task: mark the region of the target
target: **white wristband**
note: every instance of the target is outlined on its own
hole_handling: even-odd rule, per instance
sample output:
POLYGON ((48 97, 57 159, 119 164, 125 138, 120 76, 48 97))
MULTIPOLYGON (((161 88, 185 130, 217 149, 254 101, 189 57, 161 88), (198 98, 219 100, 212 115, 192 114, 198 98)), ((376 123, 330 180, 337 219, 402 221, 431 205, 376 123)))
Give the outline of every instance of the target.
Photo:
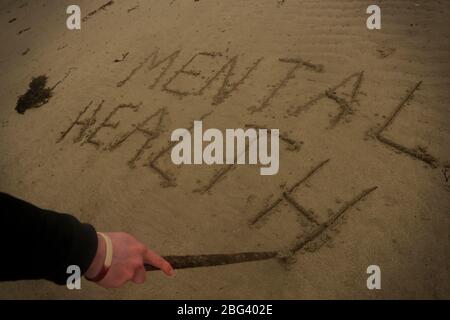
POLYGON ((104 263, 104 267, 108 268, 110 267, 112 263, 113 251, 113 247, 111 239, 109 236, 100 232, 97 233, 104 238, 106 245, 106 254, 104 263))

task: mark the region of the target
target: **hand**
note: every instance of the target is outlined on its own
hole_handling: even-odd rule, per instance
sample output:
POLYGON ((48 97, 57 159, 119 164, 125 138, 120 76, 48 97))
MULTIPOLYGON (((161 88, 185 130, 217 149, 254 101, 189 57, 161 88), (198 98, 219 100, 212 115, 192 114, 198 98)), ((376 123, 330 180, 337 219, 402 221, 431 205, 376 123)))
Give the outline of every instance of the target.
MULTIPOLYGON (((146 281, 146 272, 143 264, 150 264, 162 270, 167 276, 173 276, 173 268, 168 262, 129 234, 120 232, 114 232, 110 233, 103 233, 110 237, 113 245, 113 254, 111 267, 105 277, 96 284, 106 288, 119 288, 129 281, 140 284, 146 281)), ((106 246, 104 238, 98 235, 98 246, 97 253, 91 265, 85 274, 89 278, 95 277, 100 271, 104 263, 106 252, 106 246)))

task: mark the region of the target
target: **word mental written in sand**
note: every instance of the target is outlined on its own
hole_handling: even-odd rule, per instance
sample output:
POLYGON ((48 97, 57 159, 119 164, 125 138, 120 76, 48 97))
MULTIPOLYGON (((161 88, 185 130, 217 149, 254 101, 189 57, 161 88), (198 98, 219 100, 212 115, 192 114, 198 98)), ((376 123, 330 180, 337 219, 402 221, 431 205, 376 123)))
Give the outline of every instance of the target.
POLYGON ((171 141, 178 142, 172 149, 171 156, 172 162, 177 165, 184 164, 205 164, 209 165, 218 164, 246 164, 247 150, 248 148, 248 164, 259 164, 268 166, 260 169, 260 175, 273 175, 278 173, 279 167, 279 129, 270 129, 270 141, 268 139, 268 129, 262 129, 248 128, 247 130, 239 129, 225 129, 225 139, 220 129, 210 128, 203 133, 203 126, 202 121, 194 121, 193 138, 189 129, 182 128, 174 130, 171 135, 171 141), (204 149, 203 142, 208 142, 204 149), (269 142, 270 144, 270 153, 268 146, 269 142))
MULTIPOLYGON (((281 101, 285 98, 286 92, 296 90, 312 76, 321 77, 325 70, 323 65, 310 62, 301 58, 277 58, 271 61, 263 57, 245 57, 241 55, 228 56, 228 52, 198 52, 183 59, 181 49, 161 54, 159 48, 140 59, 127 54, 127 61, 131 66, 129 71, 125 71, 115 84, 118 90, 145 89, 152 91, 152 98, 158 92, 178 99, 190 98, 189 105, 195 108, 192 98, 199 97, 198 104, 207 103, 211 110, 189 117, 186 121, 187 130, 193 132, 193 121, 203 121, 234 95, 251 96, 256 82, 270 69, 278 67, 278 75, 270 78, 271 83, 256 101, 247 105, 239 105, 241 115, 253 116, 273 114, 275 108, 279 110, 281 101)), ((167 167, 171 151, 178 141, 170 141, 171 131, 168 126, 171 113, 178 114, 179 109, 166 107, 156 108, 145 101, 138 103, 128 103, 112 106, 105 102, 92 100, 87 104, 61 133, 58 142, 62 141, 70 135, 75 143, 94 146, 100 151, 113 151, 123 147, 130 155, 128 166, 134 169, 139 162, 159 176, 165 186, 176 186, 176 176, 167 167), (134 150, 130 152, 126 145, 133 146, 134 150), (142 142, 136 147, 138 138, 142 142), (161 141, 166 141, 165 145, 161 147, 161 141)), ((332 130, 338 126, 343 126, 350 122, 356 112, 364 78, 364 70, 347 75, 330 85, 322 85, 323 81, 313 82, 316 92, 307 100, 291 103, 288 109, 282 111, 282 116, 289 118, 302 117, 313 109, 324 109, 320 106, 326 102, 333 104, 337 112, 328 115, 328 125, 323 129, 332 130)), ((385 135, 385 129, 392 125, 395 118, 401 116, 401 111, 413 98, 420 86, 420 81, 402 100, 383 126, 369 130, 375 132, 371 137, 399 153, 424 162, 433 167, 439 166, 440 161, 430 155, 422 148, 412 148, 404 146, 385 135)), ((207 192, 236 168, 235 164, 226 164, 217 171, 206 185, 196 190, 200 192, 207 192)), ((298 151, 303 143, 288 136, 282 127, 279 134, 280 144, 285 146, 288 151, 298 151)), ((275 127, 266 122, 264 125, 248 124, 248 128, 266 128, 275 127)), ((226 108, 233 107, 229 102, 226 108)), ((207 123, 214 127, 214 123, 207 123)))

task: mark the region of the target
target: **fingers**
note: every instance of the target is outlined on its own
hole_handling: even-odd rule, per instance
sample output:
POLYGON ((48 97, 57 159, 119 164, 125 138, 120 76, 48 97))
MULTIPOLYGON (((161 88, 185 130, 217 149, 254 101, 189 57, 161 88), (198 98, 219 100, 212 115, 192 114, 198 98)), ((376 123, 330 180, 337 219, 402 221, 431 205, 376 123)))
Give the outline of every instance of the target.
POLYGON ((171 276, 174 274, 173 268, 172 267, 169 262, 168 262, 163 258, 148 248, 146 252, 144 255, 144 262, 149 264, 162 270, 166 275, 171 276))
POLYGON ((103 280, 101 280, 98 284, 106 288, 119 288, 129 281, 134 277, 134 273, 130 270, 126 271, 121 270, 119 273, 117 270, 110 270, 103 280))
POLYGON ((146 272, 144 266, 142 266, 137 269, 136 270, 134 275, 132 279, 133 282, 137 284, 141 284, 145 282, 146 278, 146 272))
POLYGON ((161 270, 167 275, 173 275, 173 268, 166 260, 154 252, 148 249, 145 245, 129 234, 121 233, 108 233, 113 243, 114 250, 113 259, 110 269, 104 278, 98 284, 103 287, 108 288, 115 288, 122 287, 126 282, 130 281, 137 284, 143 284, 146 280, 145 264, 149 264, 161 270))

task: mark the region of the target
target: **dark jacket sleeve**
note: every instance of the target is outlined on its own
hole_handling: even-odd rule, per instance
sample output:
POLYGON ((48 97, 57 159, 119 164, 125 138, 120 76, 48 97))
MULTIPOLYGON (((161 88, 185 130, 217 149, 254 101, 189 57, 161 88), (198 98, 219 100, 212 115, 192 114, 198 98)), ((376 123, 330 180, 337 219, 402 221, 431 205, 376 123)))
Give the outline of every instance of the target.
POLYGON ((39 208, 22 200, 13 197, 4 193, 0 193, 0 281, 28 279, 46 279, 59 284, 65 284, 68 277, 67 268, 71 265, 78 265, 83 273, 88 269, 97 252, 97 235, 95 230, 91 225, 81 223, 73 216, 39 208))

